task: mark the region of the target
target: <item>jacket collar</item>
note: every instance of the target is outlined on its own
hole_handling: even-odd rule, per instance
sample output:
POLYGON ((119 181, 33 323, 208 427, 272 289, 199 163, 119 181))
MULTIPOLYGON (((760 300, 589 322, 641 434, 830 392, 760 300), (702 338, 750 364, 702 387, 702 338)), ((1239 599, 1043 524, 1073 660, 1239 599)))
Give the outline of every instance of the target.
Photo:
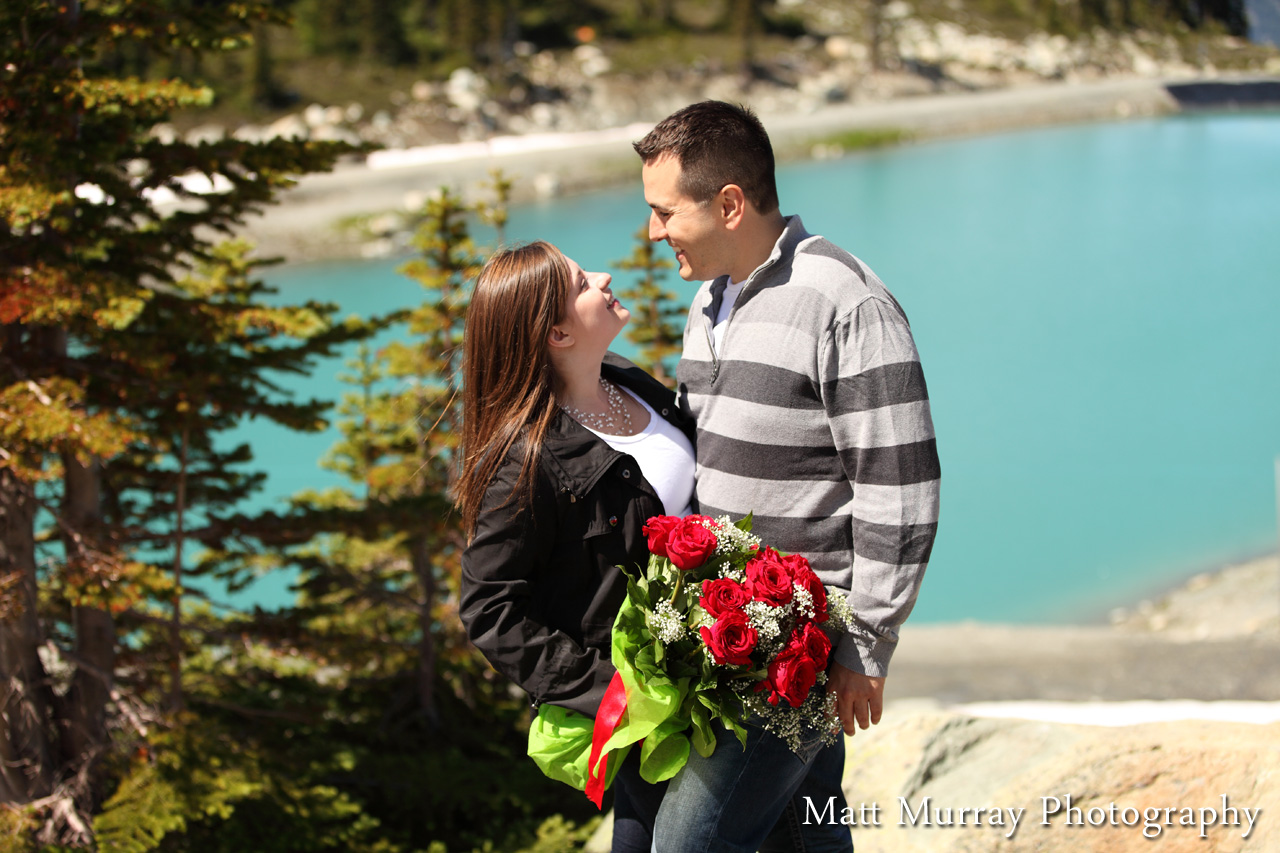
MULTIPOLYGON (((557 480, 560 487, 578 497, 583 498, 622 454, 560 410, 550 426, 544 440, 544 460, 547 471, 557 480)), ((676 409, 675 392, 668 391, 631 362, 610 352, 602 363, 602 376, 633 391, 658 412, 676 409)), ((691 429, 685 428, 686 433, 692 438, 691 429)), ((673 421, 680 422, 677 416, 673 421)))

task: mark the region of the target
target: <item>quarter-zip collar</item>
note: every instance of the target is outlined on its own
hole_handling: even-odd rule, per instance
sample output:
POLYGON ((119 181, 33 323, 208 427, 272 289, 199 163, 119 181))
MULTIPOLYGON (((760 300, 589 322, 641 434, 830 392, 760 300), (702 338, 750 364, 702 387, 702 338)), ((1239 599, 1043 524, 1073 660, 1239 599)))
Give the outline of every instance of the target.
MULTIPOLYGON (((744 283, 726 323, 730 322, 740 306, 749 300, 755 292, 769 283, 769 273, 784 256, 792 257, 800 243, 811 236, 805 229, 799 215, 786 216, 784 229, 775 243, 768 258, 750 274, 744 283)), ((712 361, 712 383, 717 378, 720 367, 720 359, 715 347, 713 331, 726 288, 729 282, 729 275, 723 275, 711 281, 708 302, 703 308, 703 324, 712 361)), ((777 284, 786 283, 784 279, 777 284)))

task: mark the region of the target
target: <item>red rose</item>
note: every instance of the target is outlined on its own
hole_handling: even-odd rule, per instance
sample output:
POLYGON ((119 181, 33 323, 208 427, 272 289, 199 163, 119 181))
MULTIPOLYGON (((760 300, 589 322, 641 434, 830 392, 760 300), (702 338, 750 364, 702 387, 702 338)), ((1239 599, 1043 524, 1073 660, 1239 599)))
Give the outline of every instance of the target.
POLYGON ((649 551, 654 554, 664 558, 668 556, 667 549, 667 540, 670 532, 680 521, 680 517, 670 516, 654 516, 644 523, 642 531, 646 537, 649 551))
POLYGON ((776 606, 786 605, 793 598, 791 571, 780 561, 778 552, 770 548, 764 548, 747 562, 744 568, 747 578, 747 587, 754 599, 776 606))
POLYGON ((730 610, 721 615, 711 627, 702 626, 699 630, 705 645, 711 650, 714 661, 718 664, 743 665, 751 665, 750 653, 755 649, 757 638, 756 630, 750 626, 748 617, 742 610, 730 610))
POLYGON ((825 670, 831 648, 831 643, 829 637, 813 623, 806 623, 802 629, 798 629, 792 633, 791 643, 803 649, 805 654, 812 660, 818 670, 825 670))
POLYGON ((700 604, 712 618, 719 618, 722 614, 734 610, 739 610, 751 600, 750 593, 743 585, 729 578, 702 581, 700 604))
POLYGON ((778 561, 792 571, 793 575, 806 569, 812 571, 809 561, 803 555, 797 554, 790 554, 792 555, 779 556, 778 561))
POLYGON ((809 592, 812 598, 814 612, 813 621, 820 623, 827 620, 828 614, 826 589, 818 577, 809 566, 807 560, 801 557, 805 564, 793 570, 793 582, 809 592))
POLYGON ((780 699, 784 699, 793 707, 799 707, 815 684, 819 672, 825 669, 830 651, 830 641, 824 633, 810 622, 793 632, 786 647, 769 664, 768 677, 756 686, 756 691, 770 690, 768 701, 773 705, 777 705, 780 699))
POLYGON ((704 516, 692 515, 682 519, 669 532, 666 539, 666 555, 677 568, 684 570, 694 569, 704 564, 714 552, 718 544, 718 538, 701 522, 708 520, 704 516))
POLYGON ((769 664, 769 678, 773 688, 773 693, 770 697, 771 704, 777 704, 777 697, 783 698, 793 707, 800 707, 816 682, 818 669, 813 659, 802 649, 795 649, 788 647, 769 664))

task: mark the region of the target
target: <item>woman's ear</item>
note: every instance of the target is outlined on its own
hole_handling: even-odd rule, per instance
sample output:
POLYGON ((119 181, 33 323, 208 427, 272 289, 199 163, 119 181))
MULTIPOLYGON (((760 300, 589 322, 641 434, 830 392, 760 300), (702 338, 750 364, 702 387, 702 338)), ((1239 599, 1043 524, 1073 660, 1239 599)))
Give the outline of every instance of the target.
POLYGON ((552 330, 548 337, 548 343, 550 347, 565 348, 573 345, 574 341, 573 336, 565 331, 559 326, 553 326, 552 330))

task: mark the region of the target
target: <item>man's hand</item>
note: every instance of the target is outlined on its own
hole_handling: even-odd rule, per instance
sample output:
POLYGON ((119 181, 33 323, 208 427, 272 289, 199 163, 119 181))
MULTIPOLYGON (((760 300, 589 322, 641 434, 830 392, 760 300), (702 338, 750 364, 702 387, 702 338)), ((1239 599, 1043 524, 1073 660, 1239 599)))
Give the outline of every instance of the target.
POLYGON ((858 727, 865 729, 880 722, 883 704, 883 691, 885 679, 881 677, 870 677, 853 671, 833 661, 828 676, 827 691, 836 695, 836 709, 846 735, 854 736, 858 727))

